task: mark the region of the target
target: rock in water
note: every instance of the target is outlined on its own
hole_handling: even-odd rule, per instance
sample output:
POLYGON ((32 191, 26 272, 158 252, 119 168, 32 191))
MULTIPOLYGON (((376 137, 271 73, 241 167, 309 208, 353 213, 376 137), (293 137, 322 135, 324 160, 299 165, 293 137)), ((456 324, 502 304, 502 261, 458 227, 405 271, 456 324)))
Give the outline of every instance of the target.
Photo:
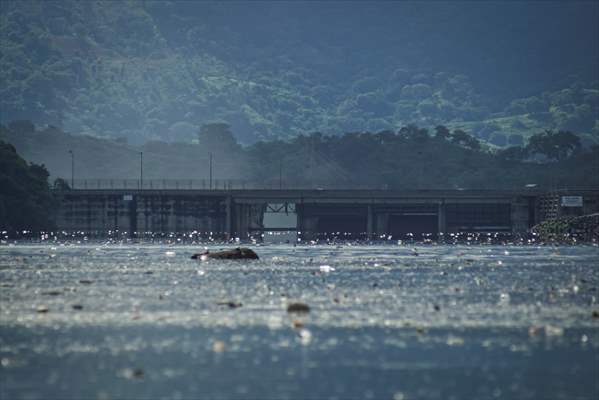
POLYGON ((214 252, 207 251, 203 253, 197 253, 191 256, 192 259, 199 259, 203 260, 210 259, 259 259, 258 255, 252 250, 248 248, 238 248, 240 247, 230 250, 226 250, 214 252))
POLYGON ((287 310, 288 313, 295 313, 304 314, 309 312, 311 308, 307 305, 303 303, 293 303, 288 305, 287 310))

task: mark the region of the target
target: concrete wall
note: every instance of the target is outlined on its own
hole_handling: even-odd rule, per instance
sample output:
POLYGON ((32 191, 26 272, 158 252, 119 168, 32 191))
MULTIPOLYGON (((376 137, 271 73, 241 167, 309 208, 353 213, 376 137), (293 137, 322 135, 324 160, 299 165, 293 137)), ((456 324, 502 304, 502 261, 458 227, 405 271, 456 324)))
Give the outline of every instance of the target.
POLYGON ((216 235, 227 235, 227 218, 226 199, 218 197, 176 196, 155 193, 83 194, 66 194, 60 197, 61 205, 56 216, 56 223, 60 231, 81 231, 93 234, 103 235, 110 231, 126 232, 130 235, 141 234, 145 232, 189 232, 196 231, 216 235))
MULTIPOLYGON (((207 235, 247 239, 250 235, 262 233, 263 217, 268 203, 294 204, 297 215, 297 229, 307 239, 318 236, 319 230, 338 231, 348 227, 363 237, 374 237, 402 231, 401 224, 417 229, 419 219, 433 234, 463 231, 500 231, 516 233, 525 233, 546 214, 543 194, 486 192, 475 191, 433 192, 352 191, 313 191, 285 190, 281 191, 207 190, 146 190, 142 191, 110 190, 76 190, 57 193, 61 206, 56 215, 56 220, 59 230, 105 234, 109 231, 133 232, 199 232, 207 235), (334 227, 335 221, 339 221, 341 229, 334 227)), ((579 212, 596 211, 599 206, 599 190, 584 196, 584 208, 579 212)))

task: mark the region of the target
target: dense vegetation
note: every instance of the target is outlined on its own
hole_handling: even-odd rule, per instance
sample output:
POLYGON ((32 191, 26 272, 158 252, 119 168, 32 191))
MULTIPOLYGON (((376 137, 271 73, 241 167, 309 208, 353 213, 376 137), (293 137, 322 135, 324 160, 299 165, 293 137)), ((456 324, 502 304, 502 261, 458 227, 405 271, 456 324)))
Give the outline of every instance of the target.
POLYGON ((460 3, 376 2, 353 3, 142 1, 5 1, 0 1, 0 122, 27 118, 39 125, 52 125, 69 132, 127 140, 138 145, 149 140, 191 143, 201 125, 211 121, 227 121, 240 144, 291 137, 316 131, 331 135, 349 131, 395 131, 411 123, 431 129, 440 124, 465 130, 495 146, 524 145, 530 135, 547 129, 576 131, 587 145, 599 142, 599 109, 597 3, 565 3, 556 8, 551 2, 513 2, 495 6, 493 2, 467 7, 460 3))
POLYGON ((6 231, 11 234, 17 231, 41 231, 50 229, 52 225, 51 214, 56 203, 49 190, 48 181, 49 173, 43 165, 29 164, 19 156, 13 146, 0 140, 0 231, 6 231))
POLYGON ((599 145, 584 149, 578 136, 566 131, 545 131, 532 136, 524 147, 515 146, 500 150, 488 146, 463 130, 438 126, 432 131, 410 125, 395 131, 348 133, 341 135, 326 135, 319 133, 298 136, 292 139, 261 142, 248 146, 240 145, 227 124, 207 124, 200 129, 195 144, 183 143, 149 142, 142 146, 134 146, 122 142, 68 134, 51 127, 39 130, 28 121, 16 121, 0 129, 0 137, 12 143, 25 158, 48 166, 53 178, 63 177, 68 183, 71 171, 70 149, 75 154, 76 178, 138 179, 140 171, 140 152, 143 152, 144 179, 208 179, 209 153, 213 155, 214 178, 221 180, 241 180, 259 185, 278 187, 280 180, 284 187, 324 188, 453 189, 521 189, 528 184, 535 184, 540 188, 546 188, 599 185, 599 145))

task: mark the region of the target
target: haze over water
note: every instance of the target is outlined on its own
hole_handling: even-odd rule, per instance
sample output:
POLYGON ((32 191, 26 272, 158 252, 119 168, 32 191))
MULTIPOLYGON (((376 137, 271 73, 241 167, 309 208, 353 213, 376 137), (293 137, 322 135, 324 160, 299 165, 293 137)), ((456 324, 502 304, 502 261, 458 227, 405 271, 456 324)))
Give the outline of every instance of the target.
POLYGON ((201 246, 141 244, 108 244, 96 243, 59 245, 4 244, 0 252, 1 316, 0 320, 1 398, 330 398, 445 399, 449 398, 594 399, 599 393, 599 362, 598 247, 591 246, 416 245, 330 245, 308 246, 274 245, 253 246, 261 258, 257 261, 194 261, 189 258, 201 246), (308 304, 310 313, 287 313, 287 305, 297 302, 308 304))

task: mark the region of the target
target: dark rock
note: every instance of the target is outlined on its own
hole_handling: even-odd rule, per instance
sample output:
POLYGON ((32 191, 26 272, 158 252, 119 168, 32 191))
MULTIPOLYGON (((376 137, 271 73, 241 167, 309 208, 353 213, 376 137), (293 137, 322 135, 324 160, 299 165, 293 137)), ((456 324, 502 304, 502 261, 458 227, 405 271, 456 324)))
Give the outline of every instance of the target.
POLYGON ((307 313, 310 311, 310 307, 307 305, 303 303, 293 303, 288 305, 287 310, 288 313, 307 313))
POLYGON ((143 378, 144 374, 144 372, 141 368, 137 368, 133 370, 132 374, 133 378, 137 378, 138 379, 143 378))
POLYGON ((440 311, 440 306, 438 305, 434 305, 434 310, 436 311, 440 311))
POLYGON ((242 303, 228 302, 219 302, 218 305, 225 305, 232 309, 233 309, 237 308, 242 307, 242 303))
POLYGON ((238 248, 240 247, 230 250, 217 251, 212 253, 208 251, 201 253, 197 253, 191 256, 192 259, 255 259, 259 259, 258 255, 252 250, 248 248, 238 248))
POLYGON ((599 311, 593 311, 592 316, 594 318, 599 318, 599 311))
POLYGON ((57 296, 63 293, 60 291, 46 291, 41 293, 42 295, 57 296))
POLYGON ((76 304, 72 305, 72 308, 75 310, 82 310, 83 308, 83 306, 79 304, 76 304))

